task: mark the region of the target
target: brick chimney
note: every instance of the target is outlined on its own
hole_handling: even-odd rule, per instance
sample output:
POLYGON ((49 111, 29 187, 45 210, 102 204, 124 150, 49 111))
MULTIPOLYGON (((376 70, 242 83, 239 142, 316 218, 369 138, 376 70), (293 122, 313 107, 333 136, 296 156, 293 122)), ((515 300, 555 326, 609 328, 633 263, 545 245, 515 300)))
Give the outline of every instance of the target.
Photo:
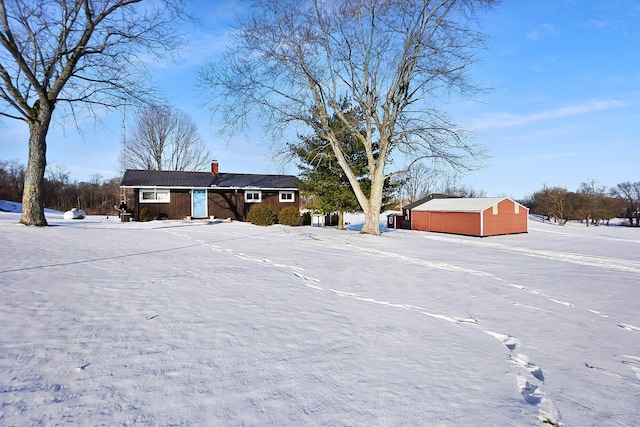
POLYGON ((211 173, 214 175, 218 175, 218 161, 216 160, 212 160, 211 165, 211 173))

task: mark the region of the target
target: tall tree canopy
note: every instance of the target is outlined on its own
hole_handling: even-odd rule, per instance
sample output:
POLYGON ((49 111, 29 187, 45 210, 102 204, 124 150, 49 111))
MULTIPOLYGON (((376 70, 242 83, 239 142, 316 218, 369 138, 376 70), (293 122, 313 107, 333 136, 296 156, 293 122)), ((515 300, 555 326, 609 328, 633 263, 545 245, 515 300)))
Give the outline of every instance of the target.
POLYGON ((46 166, 46 138, 56 109, 64 103, 72 114, 79 105, 113 108, 124 103, 144 100, 150 94, 148 70, 144 65, 150 55, 163 53, 178 46, 181 40, 175 30, 183 17, 182 0, 0 0, 0 115, 25 122, 29 128, 29 153, 24 186, 22 223, 29 225, 46 225, 43 202, 43 182, 46 166))
POLYGON ((221 62, 209 64, 201 73, 202 84, 210 88, 216 113, 220 114, 229 132, 248 124, 253 113, 259 113, 266 117, 268 130, 277 132, 293 124, 306 126, 328 143, 354 191, 365 216, 364 233, 379 234, 379 219, 384 183, 390 173, 385 170, 394 149, 414 158, 445 162, 456 168, 467 168, 481 152, 467 142, 463 129, 455 125, 437 103, 453 89, 465 94, 477 88, 466 74, 474 59, 475 48, 482 45, 483 37, 473 26, 477 11, 494 2, 487 0, 254 0, 251 14, 239 22, 232 40, 232 48, 221 62), (353 125, 340 109, 344 99, 361 112, 364 122, 363 129, 350 128, 366 153, 368 174, 371 182, 370 193, 366 194, 349 164, 339 138, 331 127, 331 118, 335 115, 348 127, 353 125))
POLYGON ((207 149, 205 141, 200 136, 196 125, 186 113, 162 106, 152 105, 141 112, 137 119, 132 137, 127 141, 124 154, 126 167, 136 169, 153 170, 196 171, 210 164, 211 154, 207 149))

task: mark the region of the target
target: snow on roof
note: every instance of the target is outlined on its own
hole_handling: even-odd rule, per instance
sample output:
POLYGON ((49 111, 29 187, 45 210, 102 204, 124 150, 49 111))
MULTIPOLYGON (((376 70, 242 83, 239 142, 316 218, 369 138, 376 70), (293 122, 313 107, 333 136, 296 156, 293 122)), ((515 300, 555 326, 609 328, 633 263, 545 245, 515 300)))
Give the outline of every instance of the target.
POLYGON ((452 212, 481 212, 506 199, 505 197, 495 197, 491 198, 459 198, 433 199, 413 208, 414 211, 429 211, 452 212))

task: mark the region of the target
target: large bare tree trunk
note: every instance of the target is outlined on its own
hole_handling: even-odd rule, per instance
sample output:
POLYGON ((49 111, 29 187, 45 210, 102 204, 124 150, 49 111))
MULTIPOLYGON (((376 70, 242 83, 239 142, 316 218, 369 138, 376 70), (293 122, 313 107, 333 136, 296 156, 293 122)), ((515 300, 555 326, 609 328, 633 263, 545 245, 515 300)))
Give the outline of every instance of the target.
POLYGON ((366 203, 361 203, 365 218, 361 233, 366 234, 380 235, 380 218, 382 203, 382 197, 384 182, 384 176, 378 178, 374 175, 371 182, 371 192, 370 196, 366 201, 366 203))
POLYGON ((21 223, 26 225, 43 226, 48 226, 44 213, 44 176, 46 168, 46 138, 52 117, 53 107, 47 105, 41 106, 35 108, 38 115, 37 119, 29 123, 30 132, 29 143, 29 157, 25 174, 24 190, 22 203, 23 207, 21 223))

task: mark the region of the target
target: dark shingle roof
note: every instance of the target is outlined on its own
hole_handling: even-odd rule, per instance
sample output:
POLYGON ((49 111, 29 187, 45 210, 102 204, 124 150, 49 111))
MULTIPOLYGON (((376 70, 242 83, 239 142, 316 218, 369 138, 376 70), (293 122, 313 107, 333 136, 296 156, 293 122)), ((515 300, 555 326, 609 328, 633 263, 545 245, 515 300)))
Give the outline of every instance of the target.
POLYGON ((295 188, 295 183, 296 177, 292 175, 237 174, 235 173, 221 173, 217 175, 207 172, 162 171, 146 170, 126 170, 120 185, 123 187, 163 187, 198 188, 208 187, 227 188, 242 188, 246 187, 261 188, 295 188))
POLYGON ((147 186, 168 187, 209 187, 212 181, 212 177, 211 173, 199 172, 167 171, 145 170, 126 170, 123 178, 121 182, 121 186, 132 187, 143 187, 147 186))
POLYGON ((272 175, 250 174, 222 173, 217 175, 212 184, 213 186, 222 187, 246 187, 269 188, 295 188, 295 183, 296 177, 291 175, 272 175))

